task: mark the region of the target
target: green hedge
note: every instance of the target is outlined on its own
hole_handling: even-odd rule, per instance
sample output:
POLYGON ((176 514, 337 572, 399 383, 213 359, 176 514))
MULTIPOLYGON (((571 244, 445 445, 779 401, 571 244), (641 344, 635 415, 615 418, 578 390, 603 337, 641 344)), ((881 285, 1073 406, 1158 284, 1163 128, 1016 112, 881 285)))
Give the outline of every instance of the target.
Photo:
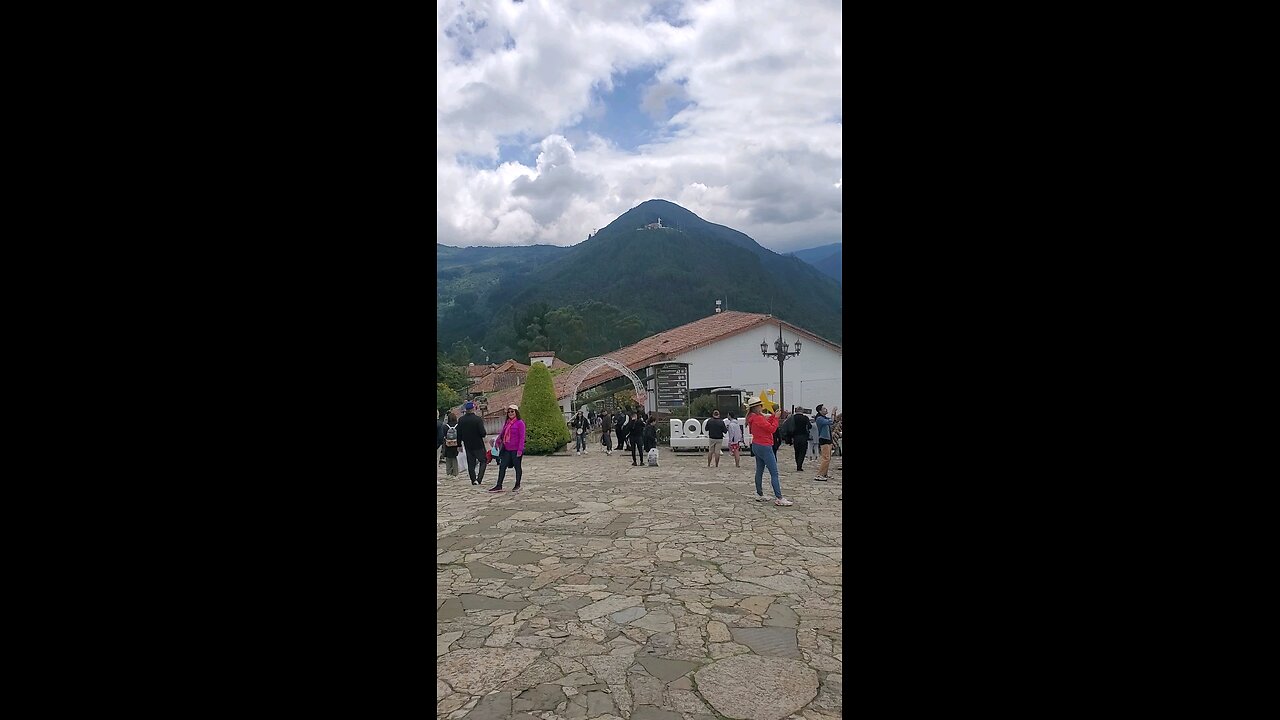
POLYGON ((544 455, 556 452, 564 448, 572 439, 555 396, 550 372, 542 363, 533 363, 528 373, 519 410, 526 426, 525 454, 544 455))

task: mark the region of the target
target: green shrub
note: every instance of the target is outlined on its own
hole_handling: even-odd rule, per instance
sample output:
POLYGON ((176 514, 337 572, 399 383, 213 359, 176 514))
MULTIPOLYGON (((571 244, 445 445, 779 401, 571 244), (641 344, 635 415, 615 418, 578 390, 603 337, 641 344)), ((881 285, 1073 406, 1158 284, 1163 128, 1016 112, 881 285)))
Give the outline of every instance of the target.
POLYGON ((527 375, 519 411, 526 425, 525 455, 547 455, 562 449, 572 440, 559 405, 556 400, 550 372, 542 363, 533 363, 527 375))
POLYGON ((710 395, 704 395, 691 401, 689 407, 690 417, 700 418, 703 417, 709 417, 716 406, 716 401, 714 396, 710 395))

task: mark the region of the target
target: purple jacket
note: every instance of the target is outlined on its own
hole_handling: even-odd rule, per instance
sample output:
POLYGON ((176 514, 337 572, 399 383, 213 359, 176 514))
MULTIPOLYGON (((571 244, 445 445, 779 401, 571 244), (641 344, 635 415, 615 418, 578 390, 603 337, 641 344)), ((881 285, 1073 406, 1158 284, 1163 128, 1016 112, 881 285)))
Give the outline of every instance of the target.
POLYGON ((511 450, 515 451, 517 455, 522 455, 524 450, 526 431, 525 421, 517 419, 517 420, 505 423, 503 428, 499 435, 500 449, 511 450))

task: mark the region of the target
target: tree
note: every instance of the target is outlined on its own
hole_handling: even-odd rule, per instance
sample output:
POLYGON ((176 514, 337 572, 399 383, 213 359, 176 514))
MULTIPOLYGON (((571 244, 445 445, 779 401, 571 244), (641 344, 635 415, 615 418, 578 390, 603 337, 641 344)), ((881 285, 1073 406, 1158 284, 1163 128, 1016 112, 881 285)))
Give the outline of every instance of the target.
POLYGON ((470 384, 467 378, 464 370, 450 363, 447 357, 442 353, 437 351, 437 382, 445 384, 456 390, 461 390, 467 388, 470 384))
POLYGON ((473 349, 469 335, 468 337, 457 341, 453 344, 449 359, 456 364, 464 366, 471 361, 473 349))
POLYGON ((456 406, 462 402, 460 393, 447 385, 443 383, 437 383, 437 417, 448 409, 456 406))
POLYGON ((464 371, 450 364, 445 355, 437 351, 437 413, 441 412, 462 402, 462 393, 470 384, 464 371))
POLYGON ((584 323, 582 318, 572 306, 564 306, 545 315, 545 326, 550 345, 549 349, 554 349, 561 358, 570 363, 577 363, 586 358, 583 339, 584 323))
POLYGON ((692 400, 689 405, 689 409, 691 417, 709 417, 717 404, 713 395, 705 395, 692 400))
POLYGON ((555 395, 552 379, 549 370, 540 363, 534 363, 528 372, 519 410, 526 425, 525 453, 537 455, 550 454, 566 447, 571 438, 555 395))

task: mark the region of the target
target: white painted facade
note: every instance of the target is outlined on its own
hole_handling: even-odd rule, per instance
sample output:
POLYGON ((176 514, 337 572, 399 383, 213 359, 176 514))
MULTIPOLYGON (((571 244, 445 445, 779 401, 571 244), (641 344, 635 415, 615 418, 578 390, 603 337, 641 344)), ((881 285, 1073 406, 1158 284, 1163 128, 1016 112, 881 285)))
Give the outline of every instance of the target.
MULTIPOLYGON (((778 326, 776 321, 734 335, 723 337, 707 345, 669 357, 665 362, 689 363, 689 393, 701 389, 734 387, 758 395, 766 389, 778 390, 779 365, 776 358, 761 356, 760 340, 767 341, 770 353, 774 351, 773 343, 778 338, 778 326)), ((803 342, 800 354, 786 359, 784 368, 785 386, 783 395, 773 395, 774 402, 785 403, 784 407, 799 406, 812 409, 818 404, 825 404, 829 408, 844 408, 842 393, 842 355, 840 351, 820 341, 796 333, 784 323, 783 338, 793 351, 797 337, 803 342)), ((572 397, 564 397, 559 403, 567 420, 571 416, 572 397)), ((651 412, 656 409, 656 398, 650 381, 646 409, 651 412)), ((652 372, 645 368, 634 370, 642 379, 652 372)))
MULTIPOLYGON (((778 390, 779 365, 776 358, 761 356, 760 340, 768 341, 770 353, 779 334, 776 324, 760 326, 678 355, 670 361, 689 363, 689 391, 721 387, 739 388, 758 394, 766 389, 778 390)), ((785 360, 783 397, 774 396, 775 401, 785 404, 786 408, 797 405, 811 409, 821 403, 829 407, 844 408, 842 393, 842 353, 827 344, 797 334, 784 324, 783 339, 794 349, 797 336, 803 342, 800 354, 785 360)))

